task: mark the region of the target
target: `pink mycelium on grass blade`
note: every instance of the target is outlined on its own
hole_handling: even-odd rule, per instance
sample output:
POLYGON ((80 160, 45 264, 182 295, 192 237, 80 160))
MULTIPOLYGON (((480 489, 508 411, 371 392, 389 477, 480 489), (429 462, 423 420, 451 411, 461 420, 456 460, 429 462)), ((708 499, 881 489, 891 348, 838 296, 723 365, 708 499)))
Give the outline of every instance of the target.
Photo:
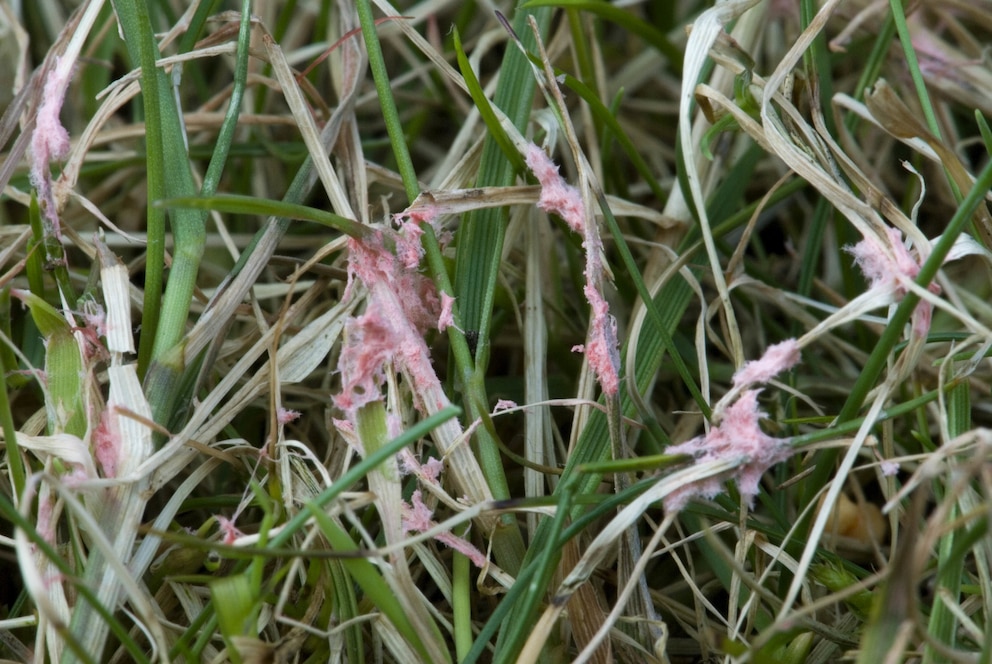
MULTIPOLYGON (((759 426, 759 420, 766 415, 760 411, 757 399, 760 390, 745 390, 736 401, 723 411, 721 421, 706 434, 667 449, 666 453, 691 455, 699 462, 725 460, 737 464, 733 477, 742 495, 752 504, 758 492, 760 480, 765 471, 790 457, 793 452, 788 439, 778 439, 764 433, 759 426)), ((680 511, 692 499, 698 497, 709 499, 721 493, 725 476, 721 475, 707 478, 681 486, 664 498, 664 505, 667 511, 680 511)))
POLYGON ((734 375, 732 380, 735 387, 768 382, 778 374, 795 366, 800 361, 800 349, 796 339, 789 339, 768 347, 761 359, 746 362, 734 375))
MULTIPOLYGON (((902 239, 902 233, 898 229, 889 227, 886 230, 890 241, 884 246, 878 238, 867 236, 856 245, 845 247, 868 280, 870 288, 878 292, 881 297, 888 295, 892 302, 900 299, 909 291, 908 284, 916 278, 920 271, 921 263, 906 247, 902 239)), ((912 331, 919 339, 928 335, 932 314, 932 305, 926 301, 921 301, 917 306, 912 316, 912 331)), ((931 283, 927 289, 937 295, 940 291, 939 284, 931 283)))
POLYGON ((74 61, 70 58, 55 58, 55 65, 49 74, 44 86, 41 102, 38 108, 36 123, 31 142, 31 159, 30 182, 37 190, 44 216, 52 226, 55 236, 60 238, 60 224, 51 182, 50 163, 54 160, 61 160, 67 156, 70 148, 70 139, 67 131, 60 121, 60 114, 71 77, 74 61))
POLYGON ((592 310, 591 327, 588 340, 583 349, 589 362, 599 379, 604 393, 611 396, 617 394, 619 387, 619 358, 616 321, 609 313, 609 307, 599 290, 587 282, 584 292, 592 310))
POLYGON ((369 290, 365 313, 348 321, 345 326, 346 338, 339 361, 343 390, 333 401, 351 418, 361 406, 380 399, 387 365, 391 364, 405 373, 411 382, 415 396, 430 402, 416 404, 424 410, 432 412, 444 405, 443 391, 432 366, 424 335, 429 328, 437 327, 443 311, 433 282, 415 269, 422 255, 419 224, 430 219, 419 217, 402 221, 398 232, 383 229, 362 240, 349 240, 349 293, 356 277, 369 290), (392 252, 386 244, 392 244, 396 252, 392 252))
POLYGON ((223 534, 222 543, 228 546, 234 545, 240 537, 244 537, 244 533, 236 527, 234 520, 223 516, 217 515, 215 518, 218 524, 220 532, 223 534))
MULTIPOLYGON (((402 508, 403 513, 402 522, 402 527, 405 533, 413 532, 418 533, 424 532, 436 526, 431 509, 423 502, 421 491, 417 490, 411 495, 411 504, 403 503, 402 508)), ((437 534, 435 539, 452 549, 464 555, 480 569, 486 566, 487 559, 477 548, 467 541, 448 532, 437 534)))
POLYGON ((277 422, 284 425, 292 422, 298 419, 302 414, 298 411, 284 408, 280 406, 277 410, 277 422))
POLYGON ((532 143, 528 146, 525 156, 526 163, 542 186, 538 204, 541 209, 558 214, 575 233, 585 234, 585 222, 584 205, 580 194, 576 188, 566 183, 559 173, 559 169, 541 148, 532 143))
POLYGON ((438 318, 437 323, 438 331, 443 332, 449 327, 454 325, 453 309, 454 301, 454 297, 446 293, 440 292, 441 308, 441 312, 438 318))
MULTIPOLYGON (((432 282, 410 265, 413 254, 420 254, 420 249, 412 244, 412 237, 419 237, 420 228, 410 229, 414 225, 433 222, 437 213, 420 209, 416 215, 406 212, 396 216, 398 231, 383 229, 350 242, 348 295, 357 281, 366 287, 366 308, 363 314, 346 322, 344 343, 339 358, 342 389, 334 398, 335 405, 344 411, 345 420, 334 420, 343 438, 364 454, 357 433, 361 407, 384 399, 382 391, 389 369, 399 372, 409 389, 417 412, 432 415, 452 405, 433 368, 424 335, 440 320, 442 307, 432 282)), ((465 429, 456 418, 449 418, 430 433, 449 471, 454 490, 470 505, 492 500, 492 493, 467 441, 480 419, 465 429)), ((477 517, 484 529, 496 526, 492 516, 477 517)), ((425 473, 440 473, 437 464, 427 466, 425 473)))
POLYGON ((35 527, 38 534, 44 541, 50 545, 54 545, 57 541, 56 535, 57 515, 56 509, 57 505, 57 499, 53 496, 49 495, 44 498, 39 499, 35 527))
POLYGON ((495 414, 518 407, 517 403, 511 400, 505 399, 498 399, 493 409, 492 413, 495 414))
POLYGON ((431 456, 427 461, 422 464, 407 447, 397 454, 400 473, 404 475, 413 475, 425 483, 434 484, 438 484, 442 473, 444 469, 444 461, 431 456))
POLYGON ((566 183, 559 173, 558 168, 540 147, 529 143, 524 155, 526 163, 540 183, 541 189, 538 205, 541 209, 559 215, 574 232, 582 234, 586 257, 584 294, 591 307, 591 321, 587 343, 574 349, 585 353, 590 364, 597 376, 605 394, 612 396, 618 393, 620 359, 619 355, 616 322, 609 312, 609 307, 601 291, 604 274, 601 239, 594 223, 586 223, 585 206, 580 193, 576 188, 566 183))
POLYGON ((120 416, 111 408, 105 408, 101 414, 99 422, 93 431, 93 446, 95 456, 100 465, 104 477, 112 478, 117 476, 120 457, 121 444, 117 437, 119 428, 114 420, 120 416))

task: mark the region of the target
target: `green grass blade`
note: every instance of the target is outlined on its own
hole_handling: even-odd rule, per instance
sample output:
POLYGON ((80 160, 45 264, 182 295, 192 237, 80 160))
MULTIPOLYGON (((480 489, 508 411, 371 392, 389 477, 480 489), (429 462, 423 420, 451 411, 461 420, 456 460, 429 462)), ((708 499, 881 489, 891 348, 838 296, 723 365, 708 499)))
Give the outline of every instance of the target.
MULTIPOLYGON (((948 605, 948 599, 955 604, 960 601, 962 581, 965 573, 966 551, 958 550, 958 529, 951 529, 939 540, 937 558, 936 590, 926 632, 934 641, 952 649, 957 647, 958 624, 956 616, 948 605)), ((970 386, 963 381, 948 392, 947 407, 947 427, 949 437, 954 438, 972 429, 970 386)), ((938 652, 929 642, 922 657, 924 664, 949 661, 942 652, 938 652)), ((959 501, 955 502, 947 517, 948 522, 954 522, 960 518, 962 510, 959 501)))
POLYGON ((48 430, 50 434, 69 433, 81 438, 87 433, 87 414, 84 402, 85 390, 83 384, 84 370, 80 347, 67 320, 53 307, 33 293, 19 291, 15 293, 29 309, 36 326, 44 337, 46 346, 45 361, 45 371, 51 402, 48 406, 48 430))
POLYGON ((519 172, 526 172, 526 166, 519 152, 514 145, 493 109, 478 80, 464 51, 459 33, 456 28, 452 35, 457 62, 469 93, 488 131, 491 138, 499 148, 504 157, 510 162, 514 171, 519 172))
MULTIPOLYGON (((217 138, 213 154, 205 175, 201 189, 201 196, 210 196, 216 192, 234 140, 246 88, 250 55, 251 25, 251 0, 242 0, 240 11, 241 15, 237 43, 236 61, 231 95, 226 113, 217 138)), ((208 16, 207 11, 199 11, 208 4, 206 2, 196 13, 189 29, 180 48, 184 51, 192 48, 192 38, 198 34, 208 16)), ((219 0, 214 0, 213 5, 219 4, 219 0)))
MULTIPOLYGON (((420 637, 396 600, 393 592, 372 563, 361 557, 341 558, 341 564, 347 571, 374 606, 386 616, 399 632, 426 662, 431 660, 427 650, 420 637)), ((317 523, 322 533, 327 539, 333 549, 340 552, 357 552, 358 548, 345 531, 315 505, 308 504, 309 514, 317 523)))
POLYGON ((211 196, 178 198, 162 200, 157 204, 165 208, 174 208, 208 210, 237 214, 268 216, 314 222, 355 238, 364 238, 372 232, 369 227, 331 212, 293 203, 232 194, 221 194, 211 196))
MULTIPOLYGON (((332 560, 327 562, 327 568, 330 576, 333 596, 333 610, 339 622, 347 622, 359 616, 359 609, 354 587, 346 570, 340 561, 332 560)), ((364 664, 365 659, 362 630, 357 624, 353 624, 345 630, 345 649, 346 661, 358 664, 364 664)))
POLYGON ((616 24, 637 35, 667 58, 669 67, 676 73, 680 73, 683 57, 682 51, 668 39, 666 35, 649 23, 626 11, 603 0, 530 0, 521 6, 525 9, 543 7, 559 7, 564 9, 573 10, 587 11, 616 24))
POLYGON ((164 279, 165 211, 154 205, 155 201, 168 197, 194 196, 196 191, 185 146, 185 134, 169 81, 155 63, 160 56, 155 40, 147 3, 124 0, 114 5, 132 62, 140 63, 146 128, 146 149, 149 208, 147 214, 148 238, 145 299, 142 322, 143 332, 139 349, 139 374, 144 375, 151 361, 175 347, 184 334, 205 240, 204 214, 194 210, 178 210, 172 215, 171 224, 175 248, 169 281, 164 297, 160 296, 164 279))
MULTIPOLYGON (((475 352, 477 364, 484 370, 487 358, 493 301, 506 224, 506 212, 500 209, 482 209, 465 216, 459 233, 455 270, 455 295, 459 303, 463 328, 476 342, 475 352)), ((511 123, 523 133, 530 114, 535 92, 535 83, 527 59, 518 49, 510 48, 505 55, 493 101, 494 105, 502 110, 511 123)), ((484 144, 476 186, 507 186, 513 183, 514 166, 504 155, 499 143, 493 136, 488 136, 484 144)), ((527 22, 530 13, 518 9, 513 20, 513 28, 526 48, 533 49, 535 44, 527 22)), ((541 32, 546 33, 551 13, 549 9, 540 9, 532 14, 541 32)))

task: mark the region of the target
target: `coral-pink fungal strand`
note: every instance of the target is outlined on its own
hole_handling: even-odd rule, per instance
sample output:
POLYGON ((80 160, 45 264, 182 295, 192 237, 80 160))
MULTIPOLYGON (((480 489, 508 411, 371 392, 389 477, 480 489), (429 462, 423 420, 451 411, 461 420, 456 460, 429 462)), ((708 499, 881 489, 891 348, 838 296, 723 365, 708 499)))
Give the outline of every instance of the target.
MULTIPOLYGON (((404 532, 412 532, 421 533, 433 528, 436 524, 433 520, 433 514, 429 507, 423 502, 421 492, 418 488, 412 495, 410 504, 403 503, 403 516, 401 521, 404 532)), ((479 568, 484 568, 488 560, 477 548, 464 539, 460 538, 449 532, 437 534, 435 539, 452 549, 464 555, 479 568)))
POLYGON ((583 234, 585 227, 584 205, 579 191, 574 187, 566 183, 560 174, 557 166, 540 147, 532 143, 526 148, 525 161, 541 185, 541 192, 537 206, 544 210, 559 215, 574 232, 583 234))
POLYGON ((742 386, 762 383, 766 383, 783 371, 790 369, 798 363, 800 358, 800 348, 794 337, 768 347, 760 359, 747 362, 733 376, 733 386, 742 386))
MULTIPOLYGON (((668 448, 667 453, 692 455, 699 462, 724 460, 736 464, 736 470, 732 477, 736 482, 742 495, 752 503, 758 492, 761 476, 772 466, 789 458, 793 452, 788 440, 771 437, 760 430, 759 421, 765 414, 759 410, 757 398, 759 390, 745 390, 740 397, 724 411, 722 420, 705 435, 668 448)), ((711 498, 720 493, 725 476, 716 476, 683 485, 666 497, 663 502, 667 511, 679 511, 694 497, 711 498)))
POLYGON ((596 375, 605 394, 612 396, 618 393, 619 385, 619 354, 615 320, 609 313, 609 307, 599 287, 603 280, 602 245, 595 225, 586 223, 585 207, 580 192, 574 187, 566 183, 559 173, 558 168, 542 149, 530 143, 525 152, 525 161, 540 183, 541 189, 538 206, 545 211, 559 215, 574 232, 582 234, 586 258, 584 294, 591 307, 591 319, 587 343, 572 348, 586 354, 589 363, 596 375))

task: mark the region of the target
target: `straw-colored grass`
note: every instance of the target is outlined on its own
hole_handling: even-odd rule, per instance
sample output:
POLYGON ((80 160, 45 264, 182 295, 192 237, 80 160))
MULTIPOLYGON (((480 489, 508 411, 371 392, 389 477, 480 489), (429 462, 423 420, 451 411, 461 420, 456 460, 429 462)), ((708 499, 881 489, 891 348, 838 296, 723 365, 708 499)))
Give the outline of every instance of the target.
POLYGON ((989 2, 625 2, 533 0, 520 6, 435 0, 393 6, 386 0, 204 4, 42 0, 0 4, 0 147, 0 364, 6 385, 2 398, 0 660, 40 662, 812 662, 992 662, 989 389, 992 147, 989 2))

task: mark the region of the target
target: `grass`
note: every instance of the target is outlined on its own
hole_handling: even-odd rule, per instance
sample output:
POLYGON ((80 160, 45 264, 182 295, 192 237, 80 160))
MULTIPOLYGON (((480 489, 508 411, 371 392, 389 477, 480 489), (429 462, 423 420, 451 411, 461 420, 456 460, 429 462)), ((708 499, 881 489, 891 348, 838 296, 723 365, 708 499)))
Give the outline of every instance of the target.
POLYGON ((39 662, 266 661, 323 662, 968 662, 992 660, 989 389, 992 137, 985 56, 987 3, 673 3, 536 0, 519 4, 441 3, 112 3, 43 1, 23 13, 0 11, 4 57, 0 169, 0 431, 0 538, 7 581, 0 592, 0 659, 39 662))

